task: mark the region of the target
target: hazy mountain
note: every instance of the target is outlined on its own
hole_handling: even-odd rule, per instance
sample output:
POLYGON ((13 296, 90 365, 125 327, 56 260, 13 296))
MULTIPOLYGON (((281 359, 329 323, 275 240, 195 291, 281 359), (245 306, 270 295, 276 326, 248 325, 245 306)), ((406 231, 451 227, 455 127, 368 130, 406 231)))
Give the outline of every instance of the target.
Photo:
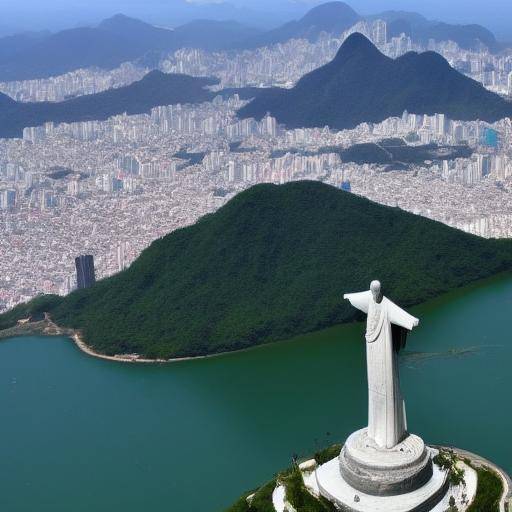
POLYGON ((181 47, 186 47, 199 48, 212 51, 225 49, 232 46, 249 37, 255 36, 262 31, 233 21, 196 20, 178 27, 174 31, 176 40, 175 44, 176 48, 181 47))
POLYGON ((409 36, 415 41, 427 44, 430 38, 439 41, 451 40, 457 43, 461 48, 468 49, 476 48, 481 44, 485 45, 492 51, 500 50, 500 46, 493 33, 481 25, 473 24, 465 25, 451 24, 435 21, 431 21, 416 13, 401 11, 386 11, 370 17, 372 19, 382 19, 388 22, 388 37, 395 37, 403 33, 409 36))
POLYGON ((20 80, 45 77, 62 74, 78 68, 95 66, 108 69, 115 67, 125 61, 134 59, 153 49, 162 50, 172 45, 172 32, 150 26, 123 16, 117 16, 95 28, 86 27, 66 30, 53 34, 36 44, 19 52, 10 58, 0 59, 0 81, 20 80))
MULTIPOLYGON (((262 47, 286 41, 292 38, 305 38, 311 41, 316 40, 322 32, 340 34, 360 20, 382 18, 389 21, 389 36, 398 35, 403 32, 424 43, 431 38, 439 40, 454 39, 462 48, 473 48, 481 42, 493 50, 499 49, 493 34, 480 25, 453 25, 430 21, 415 13, 388 11, 377 15, 364 18, 344 2, 333 1, 314 7, 298 20, 288 22, 275 29, 264 32, 233 21, 198 20, 179 26, 172 30, 157 27, 139 20, 119 14, 105 20, 95 27, 84 27, 65 30, 52 34, 27 35, 23 34, 0 39, 0 81, 21 80, 54 76, 85 67, 113 68, 125 61, 140 60, 156 65, 161 53, 184 47, 191 47, 209 50, 262 47)), ((209 12, 206 8, 197 12, 209 12)))
POLYGON ((479 25, 457 25, 431 21, 419 14, 405 11, 386 11, 377 15, 362 16, 344 2, 335 1, 322 4, 310 10, 307 14, 297 21, 291 21, 279 27, 242 42, 238 45, 247 48, 251 48, 270 45, 283 42, 293 38, 304 38, 311 41, 316 40, 321 32, 325 32, 339 35, 360 20, 369 20, 382 19, 388 22, 388 36, 393 37, 405 33, 410 36, 416 41, 426 44, 430 38, 440 41, 445 40, 452 40, 456 42, 463 48, 469 49, 477 47, 481 43, 493 50, 498 50, 499 46, 493 34, 485 28, 479 25))
POLYGON ((42 32, 28 32, 7 36, 0 38, 0 62, 4 59, 10 59, 18 53, 27 49, 50 35, 50 33, 44 31, 42 32))
POLYGON ((65 30, 48 36, 28 46, 21 43, 18 51, 3 50, 0 39, 0 81, 7 81, 40 78, 62 74, 80 68, 93 66, 110 69, 126 61, 138 59, 149 53, 172 51, 185 46, 214 50, 234 44, 241 39, 257 33, 255 29, 245 27, 235 22, 205 21, 193 22, 171 30, 156 27, 138 20, 120 14, 104 21, 94 28, 87 27, 65 30))
POLYGON ((411 52, 394 60, 383 55, 370 41, 360 34, 353 34, 348 38, 330 63, 307 74, 291 89, 275 89, 265 92, 239 111, 239 116, 261 118, 268 112, 290 128, 299 127, 322 127, 327 125, 336 129, 352 128, 363 122, 379 122, 389 117, 402 115, 404 110, 418 114, 443 113, 455 120, 483 120, 491 122, 512 115, 512 104, 486 89, 482 85, 453 69, 443 57, 433 52, 417 53, 411 52))
POLYGON ((297 21, 291 21, 275 29, 266 32, 258 36, 248 39, 239 45, 245 48, 253 48, 281 43, 293 38, 303 38, 314 42, 322 32, 341 34, 362 18, 348 5, 342 2, 334 2, 329 2, 313 8, 307 14, 297 21))
POLYGON ((114 115, 125 113, 132 114, 148 112, 152 107, 178 103, 192 103, 209 101, 215 96, 204 87, 217 83, 216 79, 192 77, 187 75, 165 74, 159 71, 152 71, 139 81, 133 83, 127 86, 108 90, 97 94, 82 96, 61 102, 48 102, 26 103, 17 102, 0 93, 0 137, 20 137, 24 127, 41 125, 48 121, 58 122, 73 122, 91 120, 103 120, 114 115))
POLYGON ((238 195, 215 213, 202 218, 195 225, 175 231, 151 244, 127 270, 98 282, 90 289, 76 291, 65 298, 47 297, 19 307, 0 317, 0 329, 28 316, 38 317, 46 310, 59 325, 80 329, 86 341, 98 351, 110 354, 137 353, 152 357, 173 357, 199 355, 244 348, 355 319, 354 309, 342 298, 343 292, 367 288, 371 279, 380 278, 387 294, 406 307, 477 279, 512 268, 512 241, 482 239, 399 209, 386 207, 317 182, 295 182, 284 185, 258 185, 238 195))
POLYGON ((112 116, 125 113, 134 114, 149 112, 153 107, 180 103, 199 103, 212 100, 217 95, 228 97, 237 94, 243 99, 254 98, 267 91, 267 89, 251 87, 245 88, 231 88, 212 92, 205 87, 218 84, 218 78, 196 77, 179 74, 167 74, 154 69, 138 81, 123 87, 113 88, 99 93, 80 96, 60 102, 18 102, 0 92, 0 138, 11 138, 22 137, 24 127, 40 126, 46 122, 66 123, 94 120, 104 120, 112 116))

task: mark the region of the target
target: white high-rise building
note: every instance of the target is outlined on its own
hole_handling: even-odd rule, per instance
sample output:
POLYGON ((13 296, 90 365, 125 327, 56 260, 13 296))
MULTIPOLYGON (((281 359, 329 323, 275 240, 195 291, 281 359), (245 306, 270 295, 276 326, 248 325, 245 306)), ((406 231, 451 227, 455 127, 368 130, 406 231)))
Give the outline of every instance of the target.
POLYGON ((376 45, 383 45, 387 43, 387 23, 382 20, 376 20, 373 25, 373 40, 376 45))
POLYGON ((125 256, 126 248, 126 242, 122 242, 118 245, 117 250, 117 261, 118 271, 123 271, 126 267, 126 254, 125 256))
POLYGON ((436 116, 437 134, 443 136, 446 132, 446 118, 445 114, 437 114, 436 116))

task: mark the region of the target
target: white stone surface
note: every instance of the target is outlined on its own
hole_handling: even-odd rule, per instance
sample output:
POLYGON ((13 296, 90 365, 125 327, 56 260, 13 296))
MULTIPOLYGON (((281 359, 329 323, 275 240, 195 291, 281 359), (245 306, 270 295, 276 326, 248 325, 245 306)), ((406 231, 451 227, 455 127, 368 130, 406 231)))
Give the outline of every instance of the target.
POLYGON ((282 484, 278 484, 274 490, 272 496, 272 500, 274 509, 278 512, 297 512, 294 508, 290 503, 286 501, 286 489, 282 484))
POLYGON ((285 512, 285 493, 286 493, 284 485, 279 484, 274 490, 272 496, 272 500, 274 508, 277 512, 285 512))
POLYGON ((369 437, 367 429, 362 429, 351 434, 345 443, 344 448, 350 452, 350 457, 363 466, 373 466, 392 469, 398 467, 410 466, 416 462, 424 455, 426 447, 422 439, 415 435, 411 434, 407 436, 404 440, 393 447, 388 449, 384 449, 377 445, 374 440, 369 437))
POLYGON ((308 489, 311 494, 317 497, 321 496, 320 495, 320 490, 319 490, 315 471, 311 472, 303 472, 302 474, 305 487, 308 489))
POLYGON ((299 469, 304 472, 311 472, 315 470, 317 466, 317 463, 315 459, 309 459, 299 464, 299 469))
POLYGON ((464 512, 475 497, 477 488, 477 473, 470 467, 465 464, 461 461, 458 461, 457 466, 464 469, 465 473, 464 477, 465 485, 456 486, 456 487, 451 486, 447 493, 441 502, 433 508, 431 512, 446 512, 449 506, 449 500, 452 495, 455 499, 456 505, 459 511, 460 512, 464 512), (464 501, 464 494, 467 501, 464 501))
POLYGON ((434 465, 433 476, 427 484, 416 491, 395 496, 375 496, 362 493, 353 488, 344 481, 339 471, 338 459, 336 458, 317 468, 315 473, 320 493, 335 503, 344 504, 359 512, 407 512, 424 503, 443 488, 447 477, 446 473, 434 465), (355 500, 356 495, 360 501, 355 500))
POLYGON ((411 331, 420 321, 406 312, 382 295, 380 282, 374 280, 370 286, 370 290, 364 292, 345 294, 344 298, 349 300, 353 306, 367 314, 366 344, 367 354, 367 366, 369 402, 368 434, 381 448, 393 448, 407 436, 407 427, 405 405, 401 394, 398 367, 398 351, 393 348, 392 324, 411 331))

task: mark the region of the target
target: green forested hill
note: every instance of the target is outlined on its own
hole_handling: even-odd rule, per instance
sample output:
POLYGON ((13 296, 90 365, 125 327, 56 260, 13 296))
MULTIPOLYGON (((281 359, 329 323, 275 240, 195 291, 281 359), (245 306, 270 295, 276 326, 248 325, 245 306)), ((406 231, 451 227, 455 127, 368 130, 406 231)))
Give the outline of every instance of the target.
MULTIPOLYGON (((297 182, 284 185, 259 185, 239 194, 221 209, 190 227, 176 231, 156 241, 124 272, 99 282, 93 288, 74 292, 65 299, 41 299, 29 306, 31 314, 47 310, 59 325, 81 329, 86 342, 102 353, 112 354, 136 352, 151 357, 174 357, 206 354, 252 346, 354 319, 355 312, 342 297, 343 293, 366 289, 372 279, 381 279, 387 295, 403 306, 410 306, 450 289, 512 267, 512 241, 485 240, 395 208, 386 207, 317 182, 297 182)), ((23 306, 0 318, 0 328, 5 328, 18 318, 27 316, 27 306, 23 306)))

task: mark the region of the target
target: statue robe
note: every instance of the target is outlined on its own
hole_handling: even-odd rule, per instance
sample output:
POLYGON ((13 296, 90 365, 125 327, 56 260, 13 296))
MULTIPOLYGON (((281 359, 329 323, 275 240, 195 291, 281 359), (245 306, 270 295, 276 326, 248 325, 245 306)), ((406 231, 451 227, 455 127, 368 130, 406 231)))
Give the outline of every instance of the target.
POLYGON ((412 330, 420 321, 407 313, 384 296, 379 304, 374 299, 370 291, 344 295, 354 307, 368 314, 366 335, 368 386, 369 395, 368 408, 369 413, 368 433, 369 437, 374 440, 379 447, 391 449, 402 441, 407 435, 407 427, 405 407, 400 388, 398 361, 398 352, 403 345, 405 338, 399 330, 392 329, 393 325, 403 329, 412 330), (396 339, 393 339, 394 330, 396 339))

